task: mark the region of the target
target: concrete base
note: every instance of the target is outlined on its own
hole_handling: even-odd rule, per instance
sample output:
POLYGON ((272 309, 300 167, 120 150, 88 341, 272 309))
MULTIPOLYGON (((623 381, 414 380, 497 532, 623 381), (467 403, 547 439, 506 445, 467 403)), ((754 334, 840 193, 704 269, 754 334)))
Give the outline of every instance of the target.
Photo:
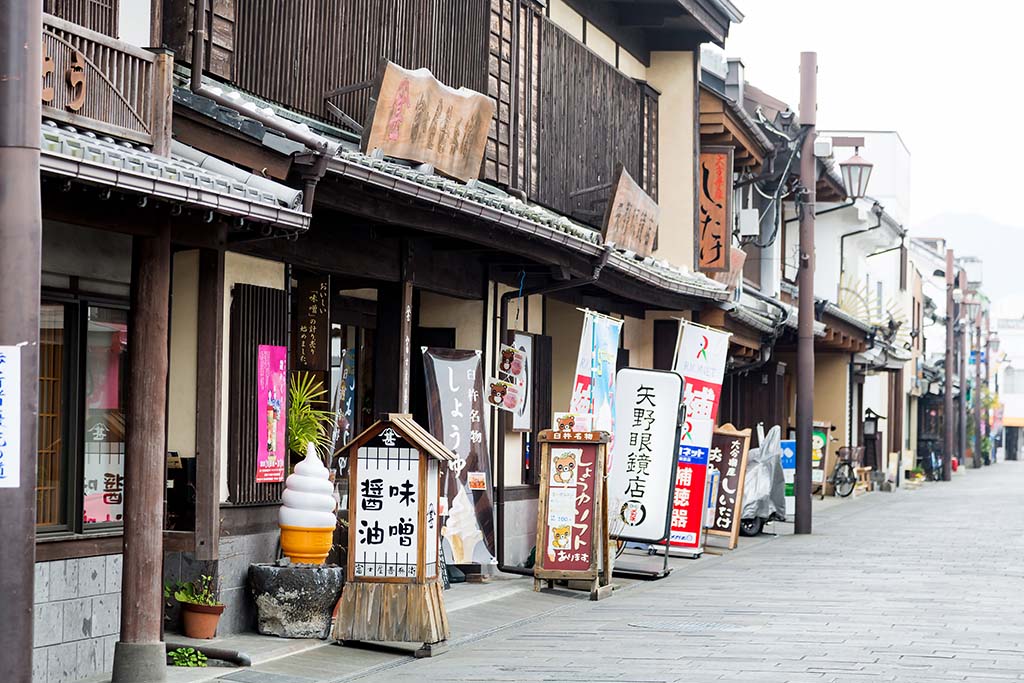
POLYGON ((166 681, 167 657, 164 642, 148 643, 134 643, 116 642, 115 647, 111 683, 161 683, 166 681))

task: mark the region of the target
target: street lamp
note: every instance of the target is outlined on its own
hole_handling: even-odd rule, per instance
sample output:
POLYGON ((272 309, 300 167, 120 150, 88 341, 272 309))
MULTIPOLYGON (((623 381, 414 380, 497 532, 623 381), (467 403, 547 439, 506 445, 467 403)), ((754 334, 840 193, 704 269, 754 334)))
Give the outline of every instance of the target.
POLYGON ((993 354, 997 353, 1000 345, 1000 339, 997 331, 992 331, 989 337, 989 345, 991 353, 993 354))
POLYGON ((981 305, 981 300, 975 295, 970 295, 965 301, 966 310, 968 319, 972 321, 976 321, 981 305))
POLYGON ((866 194, 868 182, 874 165, 859 156, 859 147, 855 147, 855 153, 851 158, 839 164, 843 180, 844 188, 849 199, 863 198, 866 194))

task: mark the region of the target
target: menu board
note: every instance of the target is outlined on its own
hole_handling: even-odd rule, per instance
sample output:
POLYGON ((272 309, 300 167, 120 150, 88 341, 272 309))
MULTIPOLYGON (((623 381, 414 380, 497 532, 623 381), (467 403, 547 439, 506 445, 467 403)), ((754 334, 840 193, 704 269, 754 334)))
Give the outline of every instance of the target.
MULTIPOLYGON (((417 574, 419 507, 419 452, 389 428, 368 445, 358 449, 356 496, 354 511, 355 542, 353 550, 355 577, 415 578, 417 574)), ((428 524, 433 524, 434 518, 428 516, 428 524)), ((432 558, 436 563, 436 550, 432 558)))
POLYGON ((328 275, 302 275, 297 278, 297 284, 294 290, 293 359, 295 370, 326 372, 330 366, 329 346, 330 340, 329 312, 330 308, 330 280, 328 275))
POLYGON ((605 451, 604 437, 598 433, 576 434, 560 432, 542 434, 540 502, 537 533, 536 578, 597 578, 599 567, 598 559, 607 547, 604 529, 603 482, 605 451), (563 442, 548 442, 556 436, 563 442))
POLYGON ((708 534, 728 537, 730 550, 737 545, 743 495, 743 490, 751 430, 737 430, 729 423, 715 430, 708 458, 709 467, 715 468, 720 473, 714 519, 709 529, 708 534))

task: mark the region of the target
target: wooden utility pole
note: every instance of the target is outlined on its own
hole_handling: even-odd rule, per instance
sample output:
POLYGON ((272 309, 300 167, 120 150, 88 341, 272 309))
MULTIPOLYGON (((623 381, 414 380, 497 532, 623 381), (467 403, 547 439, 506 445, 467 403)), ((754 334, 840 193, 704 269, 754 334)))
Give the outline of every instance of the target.
POLYGON ((814 377, 815 369, 814 344, 815 300, 814 296, 816 173, 816 159, 814 153, 814 144, 816 136, 816 95, 817 75, 816 52, 802 52, 801 57, 801 90, 799 115, 804 137, 800 154, 800 179, 803 195, 800 201, 798 295, 797 395, 796 400, 797 444, 795 486, 795 534, 809 534, 812 530, 812 504, 811 500, 812 472, 812 435, 814 404, 814 377))
POLYGON ((4 558, 0 565, 0 668, 2 680, 27 681, 32 680, 37 422, 39 319, 41 256, 40 151, 41 97, 41 3, 22 0, 0 0, 0 272, 5 286, 0 287, 0 347, 7 358, 3 380, 8 401, 4 408, 7 447, 3 453, 4 478, 0 482, 0 544, 4 558), (14 388, 20 389, 20 400, 10 401, 14 388), (8 448, 16 435, 19 449, 8 448), (12 370, 14 364, 20 365, 20 373, 12 370))
POLYGON ((944 421, 944 451, 942 463, 942 481, 951 481, 952 467, 952 456, 954 449, 953 379, 954 375, 955 312, 954 291, 955 286, 954 275, 954 253, 952 249, 947 249, 945 270, 946 284, 946 329, 945 368, 944 421))
POLYGON ((134 237, 132 255, 132 294, 129 333, 129 405, 128 412, 123 571, 121 591, 121 633, 115 648, 112 683, 166 680, 166 658, 162 635, 163 606, 162 583, 163 553, 163 505, 165 485, 167 379, 168 375, 168 330, 171 256, 169 221, 165 219, 153 235, 134 237))

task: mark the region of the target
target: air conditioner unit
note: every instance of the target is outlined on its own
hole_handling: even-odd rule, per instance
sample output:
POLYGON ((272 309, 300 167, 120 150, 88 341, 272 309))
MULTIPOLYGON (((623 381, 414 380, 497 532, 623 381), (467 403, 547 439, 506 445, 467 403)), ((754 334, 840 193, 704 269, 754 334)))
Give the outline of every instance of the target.
POLYGON ((814 146, 814 155, 818 158, 828 158, 833 156, 833 142, 831 137, 819 137, 815 139, 814 146))
POLYGON ((760 235, 759 214, 757 209, 741 209, 739 212, 739 219, 738 221, 739 233, 741 237, 752 236, 756 237, 760 235))

